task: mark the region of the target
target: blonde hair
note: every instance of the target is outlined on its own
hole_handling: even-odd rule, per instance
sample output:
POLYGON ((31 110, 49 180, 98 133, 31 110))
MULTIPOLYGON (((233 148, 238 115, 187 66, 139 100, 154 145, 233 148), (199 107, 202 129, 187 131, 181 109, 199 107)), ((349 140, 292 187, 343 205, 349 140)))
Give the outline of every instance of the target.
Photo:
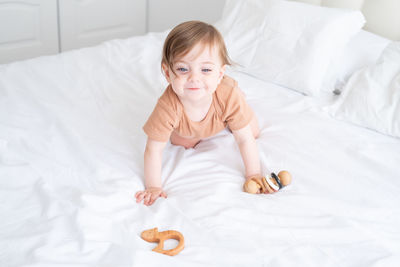
POLYGON ((171 30, 164 43, 161 65, 165 64, 175 73, 173 68, 174 60, 187 54, 193 47, 199 43, 212 46, 217 45, 219 49, 219 55, 223 64, 232 65, 232 62, 228 55, 224 40, 219 31, 212 25, 199 21, 188 21, 178 25, 171 30))

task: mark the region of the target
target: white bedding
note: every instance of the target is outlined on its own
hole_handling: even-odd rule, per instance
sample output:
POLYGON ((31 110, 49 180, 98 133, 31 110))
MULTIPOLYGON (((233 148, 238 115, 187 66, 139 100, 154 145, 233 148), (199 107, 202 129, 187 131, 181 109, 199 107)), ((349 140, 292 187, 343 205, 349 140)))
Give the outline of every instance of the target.
MULTIPOLYGON (((242 192, 244 168, 232 135, 227 131, 200 143, 195 150, 168 145, 164 154, 162 182, 169 198, 158 200, 150 207, 135 203, 134 193, 143 188, 143 152, 146 138, 141 128, 166 84, 161 74, 159 63, 164 33, 108 42, 97 47, 0 66, 0 266, 52 267, 57 266, 333 266, 400 266, 400 170, 400 140, 351 124, 335 120, 321 110, 321 104, 314 98, 235 72, 229 74, 238 81, 260 121, 261 135, 257 142, 266 171, 290 170, 294 177, 291 185, 272 195, 252 195, 242 192), (172 229, 180 231, 185 237, 185 248, 178 256, 170 257, 150 251, 155 245, 140 239, 141 231, 158 226, 160 231, 172 229)), ((168 248, 177 244, 169 240, 168 248)))
POLYGON ((400 138, 400 46, 400 42, 392 42, 385 49, 375 64, 360 69, 353 74, 344 88, 342 93, 331 109, 334 116, 385 134, 400 138))

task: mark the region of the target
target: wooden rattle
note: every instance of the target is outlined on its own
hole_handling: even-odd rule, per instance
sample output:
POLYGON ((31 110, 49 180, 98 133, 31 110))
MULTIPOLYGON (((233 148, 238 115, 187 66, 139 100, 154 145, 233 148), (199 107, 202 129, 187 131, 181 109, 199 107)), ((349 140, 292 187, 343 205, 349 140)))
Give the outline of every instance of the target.
POLYGON ((184 249, 184 239, 183 235, 179 232, 174 230, 170 230, 161 232, 158 232, 158 228, 154 228, 152 229, 146 230, 141 233, 141 238, 148 242, 157 242, 158 244, 159 245, 152 250, 153 251, 167 255, 172 256, 173 256, 177 254, 184 249), (165 250, 163 249, 164 245, 164 241, 169 239, 174 239, 178 241, 178 245, 174 248, 169 250, 165 250))
POLYGON ((278 191, 285 186, 291 183, 292 178, 290 173, 287 171, 280 171, 278 175, 274 173, 267 177, 255 176, 252 177, 245 182, 243 187, 244 191, 252 194, 269 193, 273 193, 278 191))

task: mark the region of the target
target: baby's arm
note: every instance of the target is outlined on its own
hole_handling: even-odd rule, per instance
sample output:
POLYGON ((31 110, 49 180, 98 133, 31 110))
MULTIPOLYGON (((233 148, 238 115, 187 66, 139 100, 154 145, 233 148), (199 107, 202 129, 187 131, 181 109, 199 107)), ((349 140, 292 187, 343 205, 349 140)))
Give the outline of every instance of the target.
POLYGON ((261 173, 259 154, 257 146, 250 124, 243 128, 232 132, 239 147, 240 151, 245 167, 245 177, 248 178, 255 175, 260 175, 261 173))
POLYGON ((162 190, 161 179, 162 159, 162 155, 166 142, 161 142, 153 140, 148 138, 144 155, 144 168, 145 184, 146 190, 137 192, 135 196, 137 203, 141 202, 143 200, 144 205, 149 205, 153 204, 158 197, 167 197, 166 193, 162 190))

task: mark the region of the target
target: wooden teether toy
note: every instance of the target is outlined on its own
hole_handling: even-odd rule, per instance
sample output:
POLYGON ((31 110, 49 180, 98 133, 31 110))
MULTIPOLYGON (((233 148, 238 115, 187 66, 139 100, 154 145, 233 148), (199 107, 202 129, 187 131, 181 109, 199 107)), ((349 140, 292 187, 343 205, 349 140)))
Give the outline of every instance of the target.
POLYGON ((280 171, 278 175, 274 173, 267 177, 258 176, 254 176, 250 178, 245 182, 243 187, 245 192, 253 194, 268 193, 272 193, 276 192, 285 186, 291 183, 292 178, 291 174, 287 171, 280 171))
POLYGON ((141 233, 141 238, 148 242, 158 242, 158 246, 153 249, 152 251, 158 252, 166 255, 173 256, 177 254, 184 249, 184 239, 183 235, 179 232, 174 230, 169 230, 161 232, 158 232, 158 228, 154 228, 152 229, 146 230, 141 233), (178 245, 174 248, 169 250, 165 250, 163 249, 164 245, 164 241, 169 239, 174 239, 178 241, 178 245))

